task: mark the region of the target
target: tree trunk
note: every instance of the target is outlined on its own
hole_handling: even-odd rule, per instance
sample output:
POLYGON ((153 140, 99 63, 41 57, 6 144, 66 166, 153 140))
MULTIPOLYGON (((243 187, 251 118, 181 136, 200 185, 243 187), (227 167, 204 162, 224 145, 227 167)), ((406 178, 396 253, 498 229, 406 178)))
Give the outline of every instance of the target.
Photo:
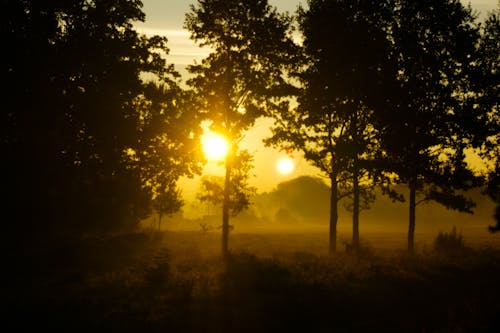
POLYGON ((222 209, 222 257, 227 258, 229 250, 228 249, 229 225, 229 212, 230 190, 230 179, 231 167, 227 156, 226 161, 226 166, 225 164, 226 170, 225 176, 224 191, 224 195, 222 209))
POLYGON ((158 215, 158 231, 161 231, 161 225, 162 215, 164 214, 160 213, 158 215))
POLYGON ((414 237, 415 231, 416 209, 416 183, 415 179, 411 179, 409 183, 410 198, 409 199, 409 218, 408 241, 408 252, 413 255, 414 252, 414 237))
POLYGON ((353 222, 352 245, 352 250, 354 254, 358 254, 359 250, 359 202, 360 198, 359 183, 358 156, 356 155, 354 159, 353 182, 353 222))
POLYGON ((338 194, 337 181, 336 176, 331 176, 331 186, 330 209, 330 222, 329 245, 329 250, 330 256, 336 252, 337 240, 337 232, 338 210, 338 194))

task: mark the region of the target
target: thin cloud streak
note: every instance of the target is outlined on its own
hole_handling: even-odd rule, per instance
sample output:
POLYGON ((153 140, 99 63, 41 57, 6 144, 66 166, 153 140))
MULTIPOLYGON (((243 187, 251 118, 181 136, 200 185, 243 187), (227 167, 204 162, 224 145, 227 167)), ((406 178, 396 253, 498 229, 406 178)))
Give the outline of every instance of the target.
POLYGON ((168 42, 167 46, 171 50, 167 58, 171 62, 177 65, 183 66, 195 63, 195 61, 200 62, 203 58, 207 56, 210 50, 208 47, 198 47, 190 37, 189 31, 182 29, 162 29, 146 27, 136 27, 137 31, 148 36, 156 35, 163 36, 168 38, 168 42))

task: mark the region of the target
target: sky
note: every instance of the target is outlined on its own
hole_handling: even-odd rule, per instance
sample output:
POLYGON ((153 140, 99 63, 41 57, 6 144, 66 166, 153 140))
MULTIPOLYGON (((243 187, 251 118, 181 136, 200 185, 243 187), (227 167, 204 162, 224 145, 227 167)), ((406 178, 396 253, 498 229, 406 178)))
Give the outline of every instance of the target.
MULTIPOLYGON (((170 53, 166 60, 175 65, 176 70, 186 77, 185 67, 196 60, 200 60, 207 55, 207 50, 198 47, 189 37, 189 32, 183 29, 185 15, 189 10, 189 5, 196 2, 191 0, 143 0, 143 10, 146 15, 146 22, 135 24, 138 31, 147 34, 165 35, 169 40, 168 45, 170 53)), ((293 153, 292 156, 295 166, 294 172, 285 176, 276 171, 276 163, 287 154, 278 150, 263 146, 262 140, 270 135, 269 127, 273 124, 270 119, 260 119, 256 124, 247 134, 241 145, 242 149, 248 149, 254 156, 254 166, 251 184, 257 188, 259 192, 270 191, 276 187, 278 183, 303 175, 319 175, 318 171, 301 158, 300 153, 293 153)), ((470 5, 479 15, 479 19, 483 19, 486 13, 496 8, 498 0, 472 0, 463 2, 470 5)), ((182 190, 187 203, 194 200, 199 184, 199 178, 181 180, 179 184, 182 190)), ((279 11, 286 11, 293 13, 299 4, 304 4, 306 0, 270 0, 270 4, 277 7, 279 11)), ((209 162, 204 169, 203 174, 222 174, 223 169, 214 162, 209 162)))

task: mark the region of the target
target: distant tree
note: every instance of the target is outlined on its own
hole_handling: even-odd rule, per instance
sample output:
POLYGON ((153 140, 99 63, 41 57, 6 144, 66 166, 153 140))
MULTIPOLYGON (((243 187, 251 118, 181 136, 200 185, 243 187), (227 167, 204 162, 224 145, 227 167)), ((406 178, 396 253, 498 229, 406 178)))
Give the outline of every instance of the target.
POLYGON ((229 151, 225 160, 225 174, 222 208, 222 255, 227 257, 228 251, 229 217, 231 208, 230 198, 231 194, 230 187, 238 144, 244 134, 265 111, 279 107, 280 98, 286 94, 287 83, 283 66, 291 61, 295 46, 290 37, 291 25, 291 18, 284 14, 278 14, 275 8, 271 7, 266 0, 201 0, 190 6, 190 12, 186 15, 185 26, 191 33, 191 37, 202 46, 210 46, 212 51, 201 63, 190 66, 188 70, 193 76, 188 83, 197 98, 196 108, 211 122, 211 129, 223 135, 229 143, 229 151))
POLYGON ((260 199, 260 203, 271 205, 266 208, 262 207, 267 211, 275 211, 277 207, 282 208, 289 212, 293 216, 307 222, 314 221, 318 221, 328 215, 329 211, 329 197, 330 188, 325 183, 324 179, 317 177, 305 176, 301 176, 290 180, 279 183, 275 189, 269 193, 267 197, 261 198, 256 198, 256 205, 258 199, 260 199))
POLYGON ((273 219, 275 222, 282 223, 295 223, 297 222, 296 218, 292 215, 288 209, 284 208, 279 208, 275 214, 273 219))
POLYGON ((7 195, 6 211, 14 228, 38 236, 44 233, 105 229, 132 225, 150 212, 154 188, 160 186, 156 181, 169 184, 181 175, 196 172, 195 154, 190 152, 191 142, 197 142, 196 130, 180 108, 183 97, 178 86, 178 76, 162 55, 168 52, 166 38, 141 36, 133 29, 133 22, 145 20, 139 0, 7 1, 2 2, 2 36, 6 45, 5 58, 1 66, 4 91, 4 110, 1 117, 1 148, 5 163, 1 165, 7 182, 3 188, 7 195), (147 83, 144 78, 146 73, 158 83, 147 83), (153 176, 151 172, 161 171, 169 177, 153 176))
POLYGON ((157 213, 158 217, 158 231, 162 230, 161 229, 161 222, 164 215, 169 216, 179 211, 183 205, 183 201, 180 199, 181 195, 179 190, 174 186, 176 185, 171 185, 162 192, 157 195, 153 200, 153 210, 157 213))
POLYGON ((273 131, 273 137, 266 143, 296 149, 303 151, 306 159, 329 177, 331 190, 330 201, 330 254, 336 251, 336 232, 338 216, 338 203, 342 198, 351 195, 353 202, 353 242, 356 250, 359 245, 359 215, 361 194, 366 194, 370 197, 368 187, 372 185, 374 179, 370 176, 368 160, 375 158, 376 130, 371 124, 372 108, 376 106, 376 100, 383 97, 379 92, 389 52, 389 41, 385 30, 390 12, 389 2, 380 1, 343 1, 309 0, 307 10, 299 9, 300 27, 304 37, 303 47, 304 59, 296 74, 302 88, 299 94, 297 108, 289 112, 282 112, 274 115, 278 122, 273 131))
POLYGON ((389 158, 388 169, 398 175, 398 181, 409 185, 409 216, 408 251, 413 253, 416 215, 416 206, 420 203, 431 200, 438 202, 448 208, 471 213, 475 203, 461 193, 477 184, 477 180, 464 160, 466 149, 471 147, 470 137, 471 131, 465 119, 475 118, 474 110, 468 106, 461 92, 466 91, 467 75, 475 60, 478 33, 471 10, 465 7, 457 0, 430 0, 420 1, 400 0, 396 2, 393 26, 390 30, 393 48, 392 56, 396 69, 395 84, 391 85, 387 95, 390 106, 376 115, 383 121, 378 128, 384 133, 383 148, 389 158))

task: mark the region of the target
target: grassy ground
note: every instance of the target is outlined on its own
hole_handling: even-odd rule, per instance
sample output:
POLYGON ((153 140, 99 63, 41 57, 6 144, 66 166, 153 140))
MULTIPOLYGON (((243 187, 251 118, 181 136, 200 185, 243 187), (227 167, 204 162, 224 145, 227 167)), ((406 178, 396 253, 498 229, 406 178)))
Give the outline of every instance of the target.
POLYGON ((365 243, 364 250, 358 258, 341 251, 334 257, 325 256, 327 241, 324 234, 235 233, 231 235, 232 256, 225 264, 219 257, 219 235, 215 233, 187 232, 165 232, 160 234, 132 234, 89 239, 40 251, 31 263, 21 262, 3 273, 12 278, 6 285, 4 303, 7 322, 20 332, 34 326, 40 329, 69 332, 355 332, 500 332, 500 316, 500 251, 494 248, 462 248, 450 253, 435 253, 430 243, 414 256, 406 256, 402 247, 376 247, 365 243))

